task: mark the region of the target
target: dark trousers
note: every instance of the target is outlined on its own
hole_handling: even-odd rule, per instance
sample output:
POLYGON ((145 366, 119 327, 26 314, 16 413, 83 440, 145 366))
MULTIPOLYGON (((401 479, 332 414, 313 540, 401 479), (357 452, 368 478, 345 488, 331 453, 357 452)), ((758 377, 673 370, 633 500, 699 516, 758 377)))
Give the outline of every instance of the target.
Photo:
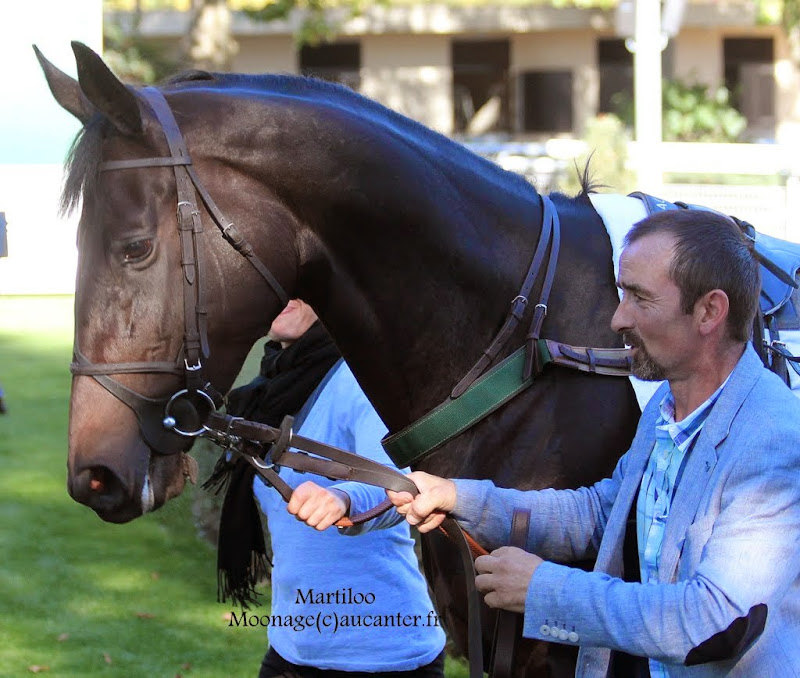
POLYGON ((305 666, 299 666, 291 663, 278 654, 274 649, 270 648, 263 659, 258 678, 442 678, 444 674, 444 651, 430 663, 419 668, 407 671, 369 672, 351 672, 335 670, 323 670, 305 666))

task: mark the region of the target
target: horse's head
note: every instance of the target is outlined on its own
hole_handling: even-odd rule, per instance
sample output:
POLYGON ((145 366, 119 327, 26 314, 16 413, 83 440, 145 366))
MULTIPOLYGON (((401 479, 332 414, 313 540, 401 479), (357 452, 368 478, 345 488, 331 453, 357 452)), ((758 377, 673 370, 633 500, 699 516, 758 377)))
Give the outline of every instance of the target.
POLYGON ((225 393, 253 342, 265 332, 281 307, 280 298, 217 231, 211 216, 222 217, 209 195, 198 198, 189 173, 197 173, 211 194, 225 175, 227 186, 237 186, 238 196, 217 192, 221 209, 246 231, 247 225, 267 226, 273 235, 269 253, 256 253, 282 284, 293 283, 296 265, 288 225, 291 216, 236 168, 236 159, 222 157, 221 101, 197 91, 214 76, 195 73, 168 90, 169 105, 158 91, 131 89, 118 80, 95 53, 79 43, 73 43, 79 75, 77 82, 37 54, 56 101, 84 124, 71 153, 62 205, 68 208, 83 199, 78 235, 78 266, 75 309, 75 363, 70 405, 68 483, 72 498, 93 508, 104 521, 125 522, 159 506, 181 492, 193 461, 186 454, 194 439, 182 434, 199 430, 216 390, 225 393), (172 124, 181 131, 166 131, 172 124))

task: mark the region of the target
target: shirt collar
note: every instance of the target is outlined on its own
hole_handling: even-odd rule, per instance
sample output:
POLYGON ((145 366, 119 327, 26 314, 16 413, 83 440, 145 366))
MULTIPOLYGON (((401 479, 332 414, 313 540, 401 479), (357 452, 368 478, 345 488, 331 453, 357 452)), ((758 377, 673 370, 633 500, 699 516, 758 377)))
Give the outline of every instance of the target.
POLYGON ((657 430, 665 432, 669 435, 677 446, 683 445, 688 441, 700 430, 729 379, 730 375, 711 396, 680 422, 675 422, 675 403, 673 393, 669 389, 659 404, 660 415, 656 423, 657 430))

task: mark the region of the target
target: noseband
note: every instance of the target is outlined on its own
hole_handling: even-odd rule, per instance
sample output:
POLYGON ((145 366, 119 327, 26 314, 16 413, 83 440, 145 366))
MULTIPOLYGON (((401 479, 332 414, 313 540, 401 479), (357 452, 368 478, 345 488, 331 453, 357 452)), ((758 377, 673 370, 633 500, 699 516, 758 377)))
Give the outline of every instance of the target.
POLYGON ((174 362, 93 363, 80 352, 76 342, 73 361, 69 368, 74 376, 90 376, 136 414, 142 436, 150 447, 159 454, 175 454, 188 448, 190 439, 205 433, 204 423, 210 414, 222 405, 222 397, 205 377, 203 362, 209 355, 207 332, 207 310, 203 285, 203 254, 198 238, 203 231, 197 193, 224 239, 252 264, 284 306, 288 303, 289 297, 233 223, 223 215, 200 181, 194 169, 182 134, 168 103, 160 91, 154 88, 145 88, 140 92, 148 102, 161 126, 169 147, 171 156, 102 162, 98 171, 103 172, 149 167, 173 167, 177 189, 177 222, 180 239, 183 287, 184 335, 182 352, 174 362), (109 374, 158 373, 172 374, 183 378, 184 386, 168 397, 155 399, 144 396, 123 385, 109 374))

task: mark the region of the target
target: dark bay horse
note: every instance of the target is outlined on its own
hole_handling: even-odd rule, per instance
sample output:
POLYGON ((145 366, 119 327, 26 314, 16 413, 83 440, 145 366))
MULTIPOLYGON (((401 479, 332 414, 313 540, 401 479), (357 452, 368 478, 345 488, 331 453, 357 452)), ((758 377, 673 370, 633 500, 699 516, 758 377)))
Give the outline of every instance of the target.
MULTIPOLYGON (((542 223, 542 200, 531 185, 436 133, 342 87, 298 77, 189 72, 160 87, 183 135, 194 170, 220 209, 251 242, 256 253, 289 296, 303 298, 316 310, 390 431, 400 430, 446 398, 497 332, 529 266, 542 223)), ((82 200, 75 316, 75 347, 91 364, 176 363, 184 353, 184 280, 194 274, 182 262, 182 245, 176 226, 176 180, 171 166, 151 166, 99 172, 100 164, 171 155, 163 131, 142 93, 121 83, 92 50, 73 42, 78 68, 77 82, 38 55, 56 101, 85 124, 70 155, 64 200, 66 210, 82 200)), ((585 374, 557 367, 546 369, 529 389, 487 419, 417 463, 417 468, 449 477, 491 478, 500 486, 530 488, 583 486, 608 475, 633 436, 639 412, 632 388, 626 379, 585 374)), ((107 521, 126 522, 162 505, 184 489, 188 442, 168 455, 144 435, 132 410, 86 373, 74 377, 70 405, 68 480, 70 494, 107 521)), ((562 245, 543 336, 576 345, 613 347, 622 345, 609 324, 617 303, 609 238, 585 193, 573 198, 553 194, 562 225, 562 245)), ((198 312, 207 322, 208 349, 203 368, 210 382, 223 393, 230 387, 253 343, 265 334, 282 303, 260 275, 209 225, 211 217, 203 206, 198 217, 207 225, 196 242, 206 270, 198 312)), ((462 644, 465 619, 458 561, 444 537, 432 537, 424 543, 425 570, 450 633, 462 644)), ((574 654, 563 646, 524 645, 515 675, 569 675, 574 654)), ((128 370, 112 378, 145 397, 159 399, 181 387, 177 374, 128 370)), ((528 323, 523 323, 500 358, 522 345, 528 323)))

